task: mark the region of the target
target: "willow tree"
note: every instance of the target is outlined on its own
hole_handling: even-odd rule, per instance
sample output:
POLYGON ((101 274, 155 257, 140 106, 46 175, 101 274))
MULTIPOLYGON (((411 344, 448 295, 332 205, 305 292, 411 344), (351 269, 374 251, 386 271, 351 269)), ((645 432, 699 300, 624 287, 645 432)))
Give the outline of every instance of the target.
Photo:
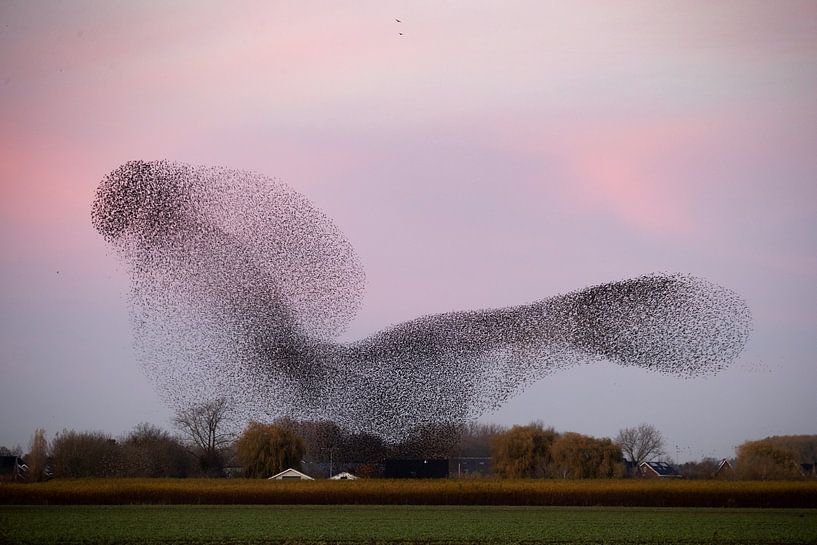
POLYGON ((492 463, 494 471, 500 476, 506 478, 540 478, 549 476, 551 460, 551 447, 558 434, 551 428, 546 428, 540 423, 533 423, 526 426, 515 426, 505 432, 497 434, 491 442, 492 463))
POLYGON ((738 477, 742 479, 762 480, 794 479, 803 477, 800 464, 798 460, 796 451, 768 440, 759 440, 755 441, 747 441, 738 446, 736 450, 736 466, 738 477))
POLYGON ((597 438, 572 432, 566 432, 561 435, 554 442, 551 450, 552 454, 554 471, 559 477, 580 479, 593 478, 605 478, 620 477, 624 473, 622 452, 620 447, 608 438, 597 438))
POLYGON ((235 442, 236 454, 246 476, 253 478, 270 476, 289 468, 300 469, 300 463, 305 449, 303 440, 296 433, 294 427, 280 423, 265 424, 257 422, 251 422, 235 442))
POLYGON ((48 473, 47 469, 48 457, 48 444, 45 435, 45 429, 37 428, 34 433, 30 442, 30 449, 25 459, 27 465, 29 469, 29 479, 34 482, 46 480, 48 473))

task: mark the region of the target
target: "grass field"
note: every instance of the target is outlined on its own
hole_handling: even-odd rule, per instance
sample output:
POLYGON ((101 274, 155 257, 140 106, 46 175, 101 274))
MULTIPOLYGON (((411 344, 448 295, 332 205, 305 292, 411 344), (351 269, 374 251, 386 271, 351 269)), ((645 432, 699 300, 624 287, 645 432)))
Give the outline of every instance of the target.
POLYGON ((381 543, 463 544, 468 543, 596 543, 619 544, 646 543, 684 544, 710 543, 727 544, 794 544, 817 543, 817 510, 781 509, 695 509, 453 506, 144 506, 0 506, 0 542, 16 544, 82 543, 86 545, 151 543, 206 544, 224 543, 237 544, 274 543, 278 544, 381 543))
POLYGON ((747 482, 622 480, 509 480, 487 479, 399 480, 376 479, 353 481, 277 481, 234 479, 87 479, 83 480, 57 480, 35 484, 0 484, 0 504, 63 504, 67 505, 166 504, 190 504, 325 505, 348 504, 371 505, 480 505, 559 506, 674 507, 817 508, 817 481, 747 482))

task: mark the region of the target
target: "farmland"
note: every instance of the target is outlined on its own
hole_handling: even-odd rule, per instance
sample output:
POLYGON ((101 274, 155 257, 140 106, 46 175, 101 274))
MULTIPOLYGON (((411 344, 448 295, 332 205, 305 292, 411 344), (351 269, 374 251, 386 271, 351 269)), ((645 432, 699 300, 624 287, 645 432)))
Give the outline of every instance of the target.
POLYGON ((153 504, 292 505, 460 505, 559 506, 758 508, 817 508, 817 481, 784 481, 774 482, 740 481, 560 480, 449 479, 443 480, 416 480, 300 481, 296 482, 238 479, 82 479, 78 480, 57 480, 35 484, 0 484, 0 504, 52 504, 79 505, 153 504))
POLYGON ((444 506, 130 506, 0 506, 0 541, 23 544, 75 543, 96 544, 118 543, 239 544, 264 543, 316 544, 335 543, 420 543, 424 544, 497 543, 702 543, 742 544, 767 543, 817 543, 817 510, 785 509, 700 509, 444 506))
POLYGON ((239 544, 264 543, 423 543, 687 543, 816 543, 817 535, 817 482, 745 482, 610 480, 588 481, 525 480, 443 480, 277 481, 233 479, 86 479, 53 481, 36 484, 0 484, 0 543, 167 543, 190 544, 224 543, 239 544))

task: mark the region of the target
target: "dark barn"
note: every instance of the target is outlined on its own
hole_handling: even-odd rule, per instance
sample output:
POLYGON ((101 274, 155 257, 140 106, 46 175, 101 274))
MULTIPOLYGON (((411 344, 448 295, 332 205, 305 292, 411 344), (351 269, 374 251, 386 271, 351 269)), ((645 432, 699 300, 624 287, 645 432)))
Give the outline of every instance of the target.
POLYGON ((0 456, 0 481, 22 481, 27 479, 28 473, 28 468, 21 458, 14 456, 0 456))
POLYGON ((401 460, 394 459, 385 461, 385 478, 447 478, 449 475, 449 461, 446 459, 407 459, 401 460))

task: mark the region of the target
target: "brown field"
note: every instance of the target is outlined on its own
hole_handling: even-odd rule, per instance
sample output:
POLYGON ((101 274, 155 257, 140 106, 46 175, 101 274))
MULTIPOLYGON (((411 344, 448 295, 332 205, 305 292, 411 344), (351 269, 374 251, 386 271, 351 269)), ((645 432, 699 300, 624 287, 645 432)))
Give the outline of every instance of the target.
POLYGON ((732 481, 570 480, 504 480, 494 479, 396 480, 376 479, 352 481, 278 481, 239 479, 83 479, 79 480, 58 480, 34 484, 0 484, 0 504, 38 505, 53 504, 214 504, 299 505, 470 505, 657 507, 718 507, 817 508, 817 481, 732 481))

